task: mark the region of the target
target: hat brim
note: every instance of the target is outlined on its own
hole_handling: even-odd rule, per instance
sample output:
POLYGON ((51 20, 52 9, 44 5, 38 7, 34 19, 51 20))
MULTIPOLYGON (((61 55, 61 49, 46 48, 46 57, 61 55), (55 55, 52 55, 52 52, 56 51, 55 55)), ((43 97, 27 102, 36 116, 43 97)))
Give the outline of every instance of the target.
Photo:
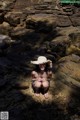
POLYGON ((39 62, 41 61, 31 61, 31 63, 37 65, 47 63, 50 61, 46 60, 48 61, 43 62, 45 61, 41 62, 43 61, 39 62))

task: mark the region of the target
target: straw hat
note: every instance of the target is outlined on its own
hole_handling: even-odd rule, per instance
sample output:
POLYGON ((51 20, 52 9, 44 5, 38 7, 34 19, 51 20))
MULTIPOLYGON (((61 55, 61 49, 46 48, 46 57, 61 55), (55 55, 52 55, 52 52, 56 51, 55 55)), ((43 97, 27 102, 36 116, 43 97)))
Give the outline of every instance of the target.
POLYGON ((31 61, 32 64, 36 64, 37 65, 49 62, 49 60, 46 60, 48 59, 44 56, 39 56, 37 59, 37 61, 31 61))

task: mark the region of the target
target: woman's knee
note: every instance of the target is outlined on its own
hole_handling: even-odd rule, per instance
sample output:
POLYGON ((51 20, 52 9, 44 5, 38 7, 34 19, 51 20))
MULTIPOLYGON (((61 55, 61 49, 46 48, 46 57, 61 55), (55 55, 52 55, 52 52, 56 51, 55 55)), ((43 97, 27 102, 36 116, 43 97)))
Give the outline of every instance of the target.
POLYGON ((34 85, 34 87, 40 88, 41 87, 41 83, 37 81, 36 81, 34 85))
POLYGON ((48 86, 49 88, 49 83, 50 82, 46 81, 42 83, 43 87, 47 88, 48 86))

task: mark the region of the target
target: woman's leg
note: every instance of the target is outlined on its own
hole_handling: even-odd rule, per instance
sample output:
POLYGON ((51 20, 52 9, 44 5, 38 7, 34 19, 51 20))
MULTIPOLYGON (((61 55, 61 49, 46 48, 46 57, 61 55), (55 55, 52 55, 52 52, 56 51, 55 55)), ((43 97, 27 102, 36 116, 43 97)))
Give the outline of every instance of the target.
POLYGON ((37 81, 34 81, 32 84, 33 89, 36 95, 40 94, 39 93, 40 88, 41 86, 41 82, 37 81))
POLYGON ((43 92, 44 90, 44 95, 47 99, 48 95, 48 92, 50 84, 50 82, 49 81, 45 81, 43 83, 42 81, 43 92))

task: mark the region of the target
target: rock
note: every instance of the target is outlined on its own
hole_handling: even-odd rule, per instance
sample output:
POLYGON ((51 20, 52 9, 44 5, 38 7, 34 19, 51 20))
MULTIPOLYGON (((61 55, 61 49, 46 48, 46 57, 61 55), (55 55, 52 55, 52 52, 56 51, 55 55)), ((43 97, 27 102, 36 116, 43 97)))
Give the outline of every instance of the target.
POLYGON ((55 38, 51 41, 51 43, 56 44, 62 43, 65 44, 69 43, 70 41, 68 36, 62 35, 64 36, 59 36, 55 38))
POLYGON ((9 79, 6 78, 7 75, 5 74, 8 73, 8 69, 7 68, 11 65, 11 61, 9 60, 5 57, 0 57, 0 89, 4 89, 2 88, 8 85, 7 83, 9 82, 9 79))
POLYGON ((4 79, 0 79, 0 88, 5 86, 7 82, 6 78, 4 81, 4 79))
POLYGON ((47 3, 45 2, 49 3, 52 3, 52 0, 43 0, 43 2, 47 3))
POLYGON ((13 40, 8 36, 4 35, 0 35, 0 48, 4 49, 9 46, 9 44, 14 42, 14 40, 13 40))
POLYGON ((69 7, 67 6, 68 7, 64 6, 63 9, 63 10, 65 13, 65 15, 72 16, 74 14, 73 9, 70 5, 69 7))
POLYGON ((29 82, 25 81, 21 82, 19 82, 14 84, 13 86, 11 83, 11 85, 13 88, 22 90, 23 88, 23 90, 28 89, 29 89, 29 82))
POLYGON ((69 55, 71 56, 67 56, 62 58, 58 61, 59 63, 59 67, 56 74, 58 80, 62 81, 62 82, 68 86, 75 88, 80 88, 80 63, 79 65, 80 61, 80 57, 76 55, 69 55))
POLYGON ((26 7, 23 11, 24 13, 28 15, 32 15, 36 13, 36 10, 35 12, 34 7, 26 7))
POLYGON ((4 35, 0 35, 0 43, 3 43, 1 42, 9 36, 4 35))
POLYGON ((80 48, 79 48, 75 45, 71 45, 67 48, 66 53, 67 55, 72 54, 80 55, 80 48))
POLYGON ((34 29, 40 32, 46 33, 52 31, 56 26, 56 17, 52 15, 48 14, 50 15, 46 14, 35 14, 37 15, 32 15, 27 18, 26 22, 26 26, 31 29, 34 29))
POLYGON ((14 43, 16 41, 13 40, 9 37, 5 35, 0 35, 0 57, 7 55, 8 49, 10 46, 10 45, 14 43))
POLYGON ((80 116, 79 116, 76 114, 72 116, 71 119, 72 120, 79 120, 80 118, 80 116))
POLYGON ((72 16, 70 18, 73 26, 80 26, 80 17, 72 16))
POLYGON ((26 97, 22 94, 20 94, 22 93, 17 90, 14 90, 14 88, 11 92, 10 91, 6 97, 6 100, 11 99, 9 100, 14 102, 12 103, 23 101, 25 98, 26 97))
POLYGON ((2 13, 0 13, 0 25, 4 20, 4 14, 2 13))
POLYGON ((50 48, 52 52, 50 53, 52 53, 56 58, 61 56, 65 56, 66 50, 67 47, 70 42, 68 37, 64 36, 59 36, 57 37, 51 41, 50 46, 50 48), (55 55, 56 55, 57 56, 55 56, 55 55))
POLYGON ((41 5, 38 5, 34 7, 35 9, 40 10, 49 10, 50 9, 49 5, 45 4, 41 5))
POLYGON ((4 96, 3 98, 0 98, 0 104, 1 102, 0 106, 0 110, 5 109, 6 109, 9 103, 6 101, 5 100, 4 96))
POLYGON ((1 57, 0 60, 0 67, 5 68, 7 68, 10 64, 11 66, 11 61, 10 61, 6 58, 5 57, 1 57))
POLYGON ((72 54, 72 56, 71 57, 73 58, 70 60, 75 62, 80 63, 80 57, 78 55, 72 54))
POLYGON ((12 26, 18 26, 16 25, 20 24, 20 19, 22 15, 22 12, 8 12, 4 17, 5 21, 7 22, 12 26))
POLYGON ((8 36, 2 35, 0 35, 0 48, 4 47, 5 45, 5 44, 4 40, 8 38, 8 36))
POLYGON ((5 21, 6 21, 12 26, 16 27, 18 24, 22 25, 26 24, 24 23, 25 21, 27 16, 27 12, 25 11, 21 12, 17 12, 15 11, 13 12, 8 12, 4 17, 5 21))
POLYGON ((5 1, 0 1, 0 6, 1 8, 0 9, 5 10, 11 9, 9 8, 12 7, 13 3, 17 0, 3 0, 5 1))
POLYGON ((57 26, 60 27, 68 27, 72 25, 72 24, 68 16, 60 15, 58 15, 57 18, 57 26))
POLYGON ((3 26, 6 27, 10 27, 9 23, 5 22, 3 22, 3 26))
MULTIPOLYGON (((65 27, 61 27, 57 28, 58 30, 57 29, 58 32, 61 36, 70 37, 70 34, 76 33, 75 34, 79 33, 80 29, 79 27, 75 27, 71 26, 70 27, 66 27, 65 29, 65 27)), ((70 39, 72 39, 71 37, 70 39)), ((77 38, 77 37, 76 36, 76 38, 77 38)))
POLYGON ((26 0, 21 1, 23 0, 16 0, 14 7, 14 10, 19 11, 25 10, 23 9, 25 8, 32 5, 32 1, 34 0, 27 0, 27 3, 26 0))
POLYGON ((70 44, 66 50, 66 54, 68 55, 73 53, 79 55, 80 55, 80 32, 76 31, 77 32, 73 32, 70 34, 69 35, 71 43, 70 44))
POLYGON ((3 34, 8 35, 10 30, 12 29, 9 23, 5 22, 4 21, 1 25, 0 23, 0 34, 3 34))
POLYGON ((70 12, 74 10, 69 6, 70 7, 63 7, 63 10, 66 12, 70 12))
POLYGON ((73 43, 79 42, 80 40, 80 31, 77 30, 77 31, 74 32, 73 30, 73 32, 69 34, 70 39, 72 42, 73 43))
POLYGON ((78 55, 72 54, 73 55, 69 55, 65 57, 64 57, 61 59, 59 60, 63 61, 67 61, 68 63, 68 60, 78 64, 79 62, 80 64, 80 57, 78 55), (67 59, 66 60, 66 58, 67 58, 67 59))
POLYGON ((24 36, 28 34, 29 33, 33 32, 34 31, 30 29, 26 29, 24 25, 24 27, 22 26, 16 26, 18 27, 14 27, 14 29, 10 32, 10 36, 14 37, 18 37, 19 39, 20 36, 24 36))

